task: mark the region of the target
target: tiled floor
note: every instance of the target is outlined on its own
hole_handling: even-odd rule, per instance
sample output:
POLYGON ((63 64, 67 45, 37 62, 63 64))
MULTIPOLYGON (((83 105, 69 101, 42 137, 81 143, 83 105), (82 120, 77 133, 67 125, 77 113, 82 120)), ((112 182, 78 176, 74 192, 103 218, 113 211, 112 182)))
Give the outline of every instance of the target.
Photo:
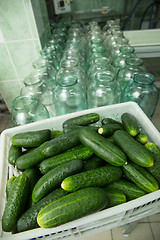
MULTIPOLYGON (((86 238, 81 239, 84 240, 127 240, 125 239, 132 240, 160 240, 160 213, 150 216, 140 220, 139 221, 128 237, 124 236, 122 232, 124 228, 120 227, 105 231, 98 234, 96 234, 86 238)), ((9 114, 0 113, 0 132, 1 132, 6 129, 11 127, 9 118, 9 114)), ((153 123, 160 132, 160 98, 158 104, 152 120, 153 123)), ((160 81, 159 76, 158 74, 157 78, 158 77, 157 81, 160 81)))

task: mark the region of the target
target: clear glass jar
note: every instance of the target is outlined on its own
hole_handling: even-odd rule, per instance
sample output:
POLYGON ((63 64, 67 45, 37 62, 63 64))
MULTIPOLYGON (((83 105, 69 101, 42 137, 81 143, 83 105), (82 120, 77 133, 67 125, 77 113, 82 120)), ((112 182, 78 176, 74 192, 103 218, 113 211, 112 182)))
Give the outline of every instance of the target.
POLYGON ((25 96, 25 95, 21 96, 16 97, 12 103, 12 108, 10 117, 11 123, 13 127, 22 125, 34 122, 45 119, 50 118, 49 113, 45 106, 33 96, 29 95, 25 96))
POLYGON ((50 76, 45 68, 41 68, 43 69, 36 69, 29 74, 31 75, 28 76, 23 80, 24 86, 21 90, 20 95, 31 95, 33 96, 43 104, 48 109, 50 116, 51 117, 55 116, 55 111, 52 99, 52 95, 53 95, 56 84, 56 81, 50 76))
POLYGON ((120 102, 121 92, 120 86, 119 85, 115 79, 115 75, 111 72, 109 71, 106 71, 102 72, 98 72, 95 77, 95 79, 89 86, 87 91, 88 105, 89 108, 93 108, 118 103, 120 102))
POLYGON ((78 61, 76 59, 72 58, 71 59, 67 59, 61 62, 61 67, 57 74, 56 79, 57 82, 59 82, 59 78, 60 79, 66 76, 67 78, 67 76, 71 76, 71 75, 76 77, 77 78, 79 83, 81 83, 86 89, 87 79, 87 78, 85 70, 80 67, 80 65, 78 65, 78 61))
POLYGON ((69 76, 64 76, 58 79, 57 85, 55 90, 55 94, 53 96, 53 102, 55 106, 56 115, 61 115, 65 114, 79 111, 87 109, 87 104, 86 91, 84 87, 79 83, 77 78, 75 76, 71 75, 69 76))
POLYGON ((146 72, 146 70, 143 64, 143 60, 137 57, 130 57, 132 58, 127 58, 125 63, 126 63, 124 68, 120 69, 117 76, 117 80, 119 83, 121 87, 122 91, 123 91, 126 86, 128 82, 133 81, 133 75, 138 72, 146 72))
POLYGON ((120 53, 120 49, 122 46, 126 46, 128 45, 129 47, 129 41, 128 39, 123 37, 124 38, 118 37, 117 39, 116 37, 115 44, 113 45, 111 45, 109 51, 108 50, 110 58, 112 59, 117 55, 120 53))
POLYGON ((132 58, 136 57, 135 52, 134 54, 135 50, 134 47, 130 46, 123 46, 118 50, 120 50, 119 54, 114 56, 114 57, 111 62, 111 64, 115 67, 117 74, 119 70, 124 68, 126 64, 126 59, 128 58, 132 58))
POLYGON ((155 84, 154 85, 155 79, 155 78, 152 74, 148 73, 135 73, 133 77, 133 81, 128 83, 126 86, 126 87, 122 93, 121 100, 121 102, 125 102, 132 101, 136 102, 141 108, 147 116, 151 119, 155 111, 159 98, 159 92, 155 84))

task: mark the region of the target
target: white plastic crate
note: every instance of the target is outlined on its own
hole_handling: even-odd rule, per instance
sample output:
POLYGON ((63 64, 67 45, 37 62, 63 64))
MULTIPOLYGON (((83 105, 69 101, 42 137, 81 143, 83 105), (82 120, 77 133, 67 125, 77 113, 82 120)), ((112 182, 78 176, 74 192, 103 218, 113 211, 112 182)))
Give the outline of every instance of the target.
MULTIPOLYGON (((47 229, 39 228, 16 234, 6 233, 2 231, 0 222, 0 238, 4 240, 14 239, 17 240, 42 239, 50 240, 63 239, 63 238, 68 240, 82 238, 103 231, 124 225, 131 222, 136 221, 145 217, 159 212, 160 206, 160 190, 156 191, 139 198, 117 206, 92 214, 68 223, 62 225, 55 228, 47 229)), ((94 112, 99 113, 100 117, 111 117, 114 119, 120 120, 121 115, 125 112, 128 112, 134 114, 143 129, 148 134, 150 140, 160 146, 160 133, 135 102, 129 102, 128 103, 124 103, 91 109, 86 110, 52 118, 22 126, 5 130, 1 135, 0 144, 0 220, 2 216, 6 202, 6 195, 5 191, 7 179, 13 175, 13 173, 19 175, 18 171, 12 166, 8 164, 8 154, 11 142, 10 141, 12 136, 17 133, 34 130, 38 130, 47 128, 61 130, 62 128, 62 124, 66 119, 80 115, 94 112)))

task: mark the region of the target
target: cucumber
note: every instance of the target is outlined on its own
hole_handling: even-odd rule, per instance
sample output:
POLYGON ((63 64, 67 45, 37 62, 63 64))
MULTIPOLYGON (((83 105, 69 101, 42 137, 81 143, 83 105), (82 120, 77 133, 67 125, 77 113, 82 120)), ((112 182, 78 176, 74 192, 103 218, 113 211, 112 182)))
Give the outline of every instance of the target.
POLYGON ((109 163, 115 166, 121 166, 127 163, 127 159, 125 155, 122 150, 109 141, 108 141, 102 136, 94 131, 87 129, 81 129, 81 130, 79 133, 79 137, 82 144, 90 148, 96 155, 104 160, 109 163))
POLYGON ((82 145, 79 145, 77 148, 73 149, 69 150, 71 151, 66 151, 62 153, 52 157, 48 158, 44 160, 40 163, 39 168, 42 174, 45 174, 50 171, 50 170, 63 163, 71 160, 78 159, 84 160, 90 158, 93 154, 93 153, 90 148, 86 147, 82 145))
POLYGON ((68 222, 82 217, 104 209, 107 205, 107 203, 108 199, 106 195, 106 191, 102 189, 94 187, 90 188, 88 188, 82 189, 73 193, 71 193, 51 203, 42 209, 39 213, 37 217, 37 221, 40 227, 45 228, 52 228, 68 222))
POLYGON ((48 142, 44 147, 42 150, 42 155, 44 155, 46 159, 46 157, 50 157, 56 155, 65 151, 80 144, 79 138, 78 135, 78 131, 76 130, 71 131, 73 132, 69 132, 61 135, 49 141, 48 142))
POLYGON ((154 176, 157 181, 160 187, 160 148, 155 144, 151 142, 149 142, 145 144, 145 146, 152 154, 154 158, 154 165, 148 168, 147 169, 148 172, 153 176, 154 176))
POLYGON ((68 194, 67 193, 67 192, 60 188, 58 188, 56 189, 45 197, 40 200, 40 201, 36 203, 25 212, 22 215, 18 220, 17 224, 17 228, 18 232, 20 232, 32 229, 39 227, 37 223, 37 216, 40 210, 52 202, 68 194))
POLYGON ((121 117, 122 124, 126 132, 130 134, 133 138, 134 137, 138 135, 140 131, 139 124, 135 116, 132 114, 125 112, 127 113, 123 113, 121 117))
POLYGON ((114 119, 107 117, 103 119, 102 120, 102 125, 111 124, 109 123, 116 124, 121 124, 122 125, 120 122, 114 119))
POLYGON ((75 174, 71 176, 67 177, 62 181, 61 186, 65 191, 71 192, 76 191, 83 188, 90 187, 101 187, 106 185, 112 182, 119 180, 122 176, 122 171, 120 167, 116 167, 108 164, 108 165, 98 168, 82 172, 75 174))
POLYGON ((10 149, 9 150, 8 161, 11 165, 15 165, 16 160, 22 155, 22 148, 20 147, 16 147, 18 146, 11 145, 10 149))
POLYGON ((42 153, 42 151, 44 148, 44 146, 48 143, 46 142, 43 143, 38 147, 26 152, 26 153, 21 156, 16 160, 16 164, 17 168, 23 170, 28 168, 32 168, 36 166, 38 164, 43 160, 46 158, 42 153))
POLYGON ((92 157, 84 162, 84 171, 86 171, 97 168, 101 167, 105 165, 106 165, 106 161, 103 160, 95 155, 95 156, 92 157))
POLYGON ((19 133, 13 136, 11 140, 12 144, 13 145, 21 147, 37 147, 42 144, 42 143, 47 141, 50 140, 51 130, 47 129, 43 130, 33 131, 19 133))
POLYGON ((102 135, 103 136, 107 137, 112 136, 114 132, 118 130, 122 130, 123 128, 121 124, 112 123, 108 123, 110 124, 103 125, 98 129, 98 133, 102 135))
POLYGON ((75 160, 71 160, 60 165, 50 171, 40 178, 38 182, 36 183, 32 193, 32 198, 33 202, 37 202, 53 190, 59 187, 62 181, 67 177, 73 174, 75 174, 83 170, 83 164, 82 160, 76 159, 75 160))
POLYGON ((73 125, 86 126, 90 124, 98 122, 100 118, 99 114, 95 113, 88 113, 90 114, 86 114, 71 118, 70 118, 65 121, 64 122, 62 126, 64 127, 62 128, 64 128, 69 125, 73 125))
POLYGON ((133 182, 144 191, 147 193, 150 193, 158 190, 159 188, 158 183, 154 177, 144 168, 133 163, 129 163, 121 168, 123 168, 123 171, 126 177, 127 178, 131 181, 133 182))
POLYGON ((126 197, 127 201, 129 201, 140 197, 146 195, 146 192, 144 191, 140 188, 134 183, 126 179, 121 179, 118 181, 116 181, 108 185, 107 187, 121 191, 126 197))
POLYGON ((63 128, 63 132, 66 133, 72 131, 76 129, 78 130, 79 129, 80 131, 81 128, 85 128, 89 129, 94 130, 97 132, 99 127, 97 126, 90 125, 86 126, 72 125, 67 125, 67 126, 63 128))
POLYGON ((150 152, 145 148, 145 146, 138 142, 124 130, 117 130, 113 135, 113 137, 115 144, 119 146, 127 156, 130 160, 139 165, 143 167, 150 167, 153 165, 154 161, 154 159, 150 152))
POLYGON ((116 206, 120 204, 122 204, 126 202, 126 197, 123 192, 119 191, 121 190, 114 189, 107 187, 103 187, 103 188, 106 192, 106 194, 108 198, 108 202, 107 207, 112 207, 116 206))
POLYGON ((16 178, 17 177, 13 176, 7 180, 6 189, 6 193, 7 199, 8 199, 11 189, 12 186, 14 181, 16 178))
POLYGON ((2 227, 3 231, 7 232, 11 232, 15 230, 18 218, 19 218, 25 209, 26 206, 29 189, 29 181, 26 175, 25 174, 21 174, 14 180, 8 200, 6 204, 2 218, 2 227))
POLYGON ((63 132, 58 130, 51 130, 51 134, 50 138, 53 139, 63 134, 63 132))
POLYGON ((142 144, 146 144, 148 142, 148 138, 146 134, 142 133, 139 133, 135 138, 136 140, 142 144))

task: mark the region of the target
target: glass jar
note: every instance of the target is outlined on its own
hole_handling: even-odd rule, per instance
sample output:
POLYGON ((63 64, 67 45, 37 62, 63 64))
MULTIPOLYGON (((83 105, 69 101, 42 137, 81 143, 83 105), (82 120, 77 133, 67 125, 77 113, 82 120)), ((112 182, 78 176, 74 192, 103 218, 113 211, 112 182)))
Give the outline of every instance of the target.
POLYGON ((135 73, 133 77, 133 81, 128 83, 126 86, 126 87, 122 93, 121 100, 121 102, 124 102, 133 101, 137 103, 148 117, 151 119, 154 113, 158 102, 159 96, 159 92, 155 84, 154 85, 155 78, 152 74, 146 73, 135 73))
POLYGON ((125 67, 122 69, 120 69, 117 75, 117 80, 119 83, 121 87, 122 91, 123 91, 126 86, 127 83, 131 81, 133 81, 133 75, 138 72, 146 72, 146 70, 143 64, 143 60, 137 57, 130 57, 132 58, 127 58, 126 61, 125 67))
POLYGON ((56 79, 57 82, 62 78, 66 76, 67 78, 67 76, 71 76, 71 75, 76 77, 77 78, 79 83, 81 83, 86 89, 87 79, 87 78, 85 70, 80 67, 80 65, 78 65, 78 61, 76 59, 72 58, 71 59, 67 59, 63 61, 61 61, 61 67, 57 74, 56 79))
POLYGON ((119 85, 115 79, 115 75, 111 72, 109 71, 105 71, 103 72, 97 72, 95 79, 89 86, 87 91, 88 105, 89 108, 93 108, 118 103, 120 102, 121 92, 120 86, 119 85))
POLYGON ((124 68, 126 64, 126 60, 127 58, 131 58, 136 57, 135 53, 133 52, 135 51, 134 47, 130 46, 122 46, 121 48, 120 46, 120 51, 118 55, 114 56, 114 57, 111 62, 111 64, 115 67, 117 74, 119 70, 124 68))
POLYGON ((33 96, 29 95, 25 96, 25 95, 21 96, 16 97, 12 103, 12 108, 10 117, 11 123, 13 127, 22 125, 34 122, 45 119, 50 118, 49 113, 45 106, 33 96))
POLYGON ((55 94, 53 96, 53 102, 55 106, 55 109, 56 115, 61 115, 65 114, 79 111, 87 109, 87 105, 86 92, 85 88, 79 83, 77 78, 75 76, 71 75, 69 76, 64 76, 58 79, 57 85, 55 90, 55 94))
POLYGON ((53 95, 56 84, 56 80, 54 79, 50 76, 45 68, 41 68, 43 69, 36 69, 31 72, 29 76, 28 76, 23 80, 24 86, 21 90, 20 93, 20 95, 31 95, 33 96, 43 104, 48 109, 50 116, 51 117, 55 116, 55 111, 52 99, 52 95, 53 95))

